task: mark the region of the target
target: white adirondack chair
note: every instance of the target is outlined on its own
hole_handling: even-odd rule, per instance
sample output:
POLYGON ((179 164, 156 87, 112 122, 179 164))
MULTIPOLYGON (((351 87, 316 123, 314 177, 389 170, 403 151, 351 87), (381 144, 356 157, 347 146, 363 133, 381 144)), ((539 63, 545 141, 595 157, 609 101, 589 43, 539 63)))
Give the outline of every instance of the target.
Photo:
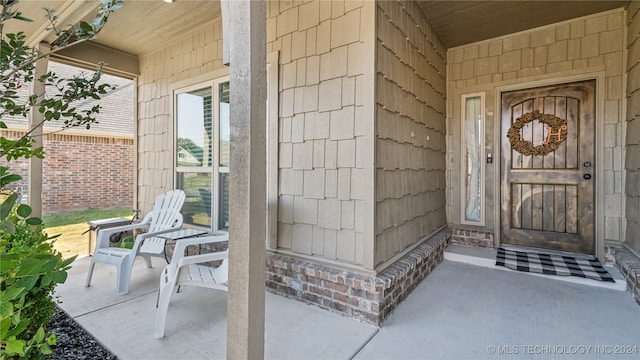
POLYGON ((171 297, 175 289, 181 286, 194 286, 220 290, 228 292, 228 251, 223 251, 196 255, 186 256, 185 251, 188 245, 200 245, 208 243, 228 241, 228 234, 223 234, 196 238, 185 239, 177 241, 175 250, 171 262, 164 269, 161 276, 158 297, 158 306, 155 325, 154 337, 160 339, 164 337, 166 318, 171 297), (222 260, 221 265, 215 268, 200 264, 222 260))
POLYGON ((95 264, 99 262, 114 265, 117 269, 116 289, 119 295, 124 295, 128 293, 131 273, 136 256, 142 256, 148 268, 152 267, 150 256, 164 256, 165 239, 154 237, 163 233, 174 231, 182 226, 183 218, 180 212, 185 199, 185 193, 181 190, 170 190, 156 197, 153 211, 149 212, 140 223, 104 229, 97 233, 96 246, 90 264, 85 286, 89 288, 95 264), (147 233, 137 235, 132 249, 109 247, 109 239, 112 234, 124 231, 147 228, 147 233))

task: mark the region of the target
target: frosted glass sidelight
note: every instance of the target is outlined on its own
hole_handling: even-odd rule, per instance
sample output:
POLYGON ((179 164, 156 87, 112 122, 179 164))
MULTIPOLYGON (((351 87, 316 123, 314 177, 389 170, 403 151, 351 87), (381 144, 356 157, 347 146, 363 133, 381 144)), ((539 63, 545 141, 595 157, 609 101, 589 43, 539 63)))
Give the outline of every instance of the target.
POLYGON ((462 220, 466 223, 482 223, 483 169, 484 146, 483 145, 483 126, 484 100, 482 95, 463 96, 463 121, 462 154, 463 158, 462 167, 462 171, 463 203, 462 201, 463 213, 462 220))

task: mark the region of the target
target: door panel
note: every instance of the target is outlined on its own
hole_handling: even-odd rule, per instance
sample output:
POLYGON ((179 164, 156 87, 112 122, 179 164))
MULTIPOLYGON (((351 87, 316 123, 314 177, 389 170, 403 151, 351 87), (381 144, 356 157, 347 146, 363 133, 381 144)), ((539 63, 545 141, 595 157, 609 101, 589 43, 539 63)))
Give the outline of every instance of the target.
POLYGON ((595 80, 507 92, 502 94, 501 195, 502 199, 501 216, 502 243, 556 250, 594 254, 595 249, 594 232, 594 190, 595 158, 594 154, 595 98, 595 80), (554 141, 558 148, 551 152, 528 154, 526 149, 514 150, 507 134, 509 130, 520 118, 519 142, 529 144, 530 148, 554 141), (566 130, 559 125, 549 126, 547 119, 551 116, 565 120, 566 130))

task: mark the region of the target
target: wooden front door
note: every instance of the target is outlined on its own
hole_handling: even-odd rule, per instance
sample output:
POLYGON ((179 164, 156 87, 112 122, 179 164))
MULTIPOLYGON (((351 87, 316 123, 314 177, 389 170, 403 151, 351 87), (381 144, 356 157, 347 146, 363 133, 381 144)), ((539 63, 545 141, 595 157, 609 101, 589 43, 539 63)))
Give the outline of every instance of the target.
POLYGON ((595 254, 594 227, 595 124, 595 80, 572 83, 502 93, 501 170, 501 243, 540 248, 590 254, 595 254))

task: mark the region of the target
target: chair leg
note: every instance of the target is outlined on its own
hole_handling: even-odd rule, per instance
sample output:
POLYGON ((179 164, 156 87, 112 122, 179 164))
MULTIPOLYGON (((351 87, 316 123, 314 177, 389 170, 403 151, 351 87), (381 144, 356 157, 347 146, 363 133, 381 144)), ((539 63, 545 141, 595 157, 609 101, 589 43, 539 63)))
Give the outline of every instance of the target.
POLYGON ((159 292, 159 298, 155 325, 154 336, 156 339, 160 339, 164 337, 166 320, 167 313, 170 300, 172 294, 173 284, 171 283, 160 287, 159 292))
POLYGON ((129 280, 128 276, 126 276, 126 271, 120 265, 117 270, 117 281, 116 288, 118 295, 124 295, 128 294, 129 280))
POLYGON ((95 266, 95 262, 92 257, 89 268, 85 284, 85 287, 90 287, 90 283, 92 278, 93 271, 95 266))
POLYGON ((134 258, 128 254, 117 267, 117 289, 118 295, 124 295, 128 294, 128 292, 132 270, 134 258))

